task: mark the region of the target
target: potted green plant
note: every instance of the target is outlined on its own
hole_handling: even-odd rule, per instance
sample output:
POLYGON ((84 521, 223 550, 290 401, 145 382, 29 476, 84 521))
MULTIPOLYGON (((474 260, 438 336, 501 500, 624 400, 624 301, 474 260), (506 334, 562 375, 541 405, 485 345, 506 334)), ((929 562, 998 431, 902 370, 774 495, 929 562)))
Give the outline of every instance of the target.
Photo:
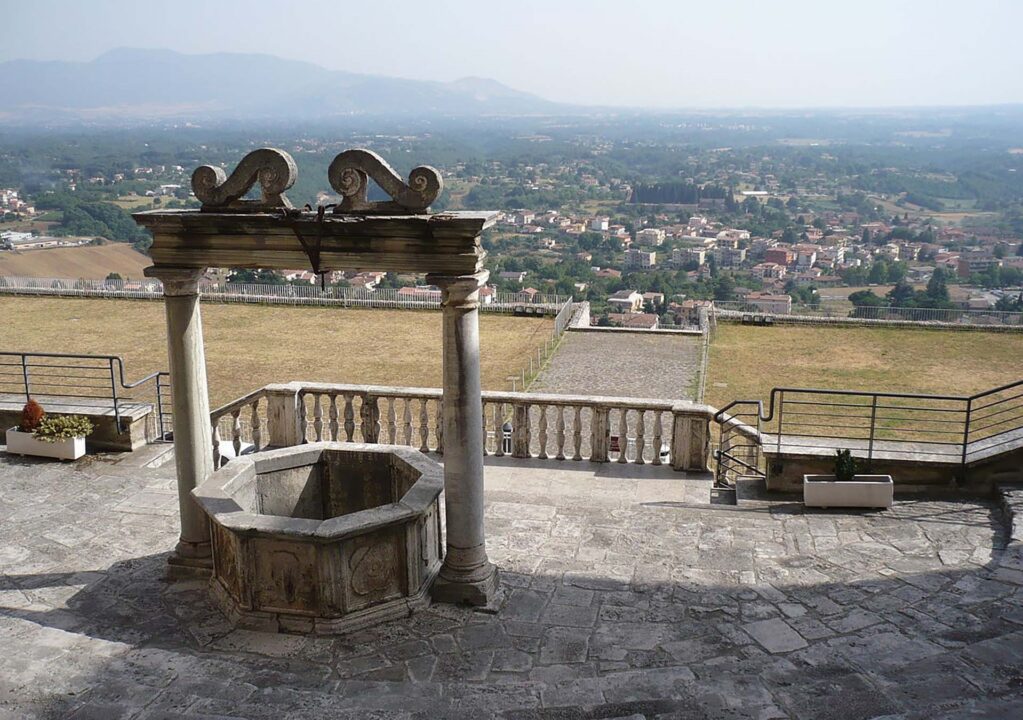
POLYGON ((893 500, 893 482, 890 475, 863 474, 858 473, 858 462, 849 449, 837 450, 834 465, 834 475, 804 475, 804 504, 809 507, 891 507, 893 500))
POLYGON ((85 454, 85 439, 93 430, 93 425, 89 419, 80 415, 47 416, 43 409, 36 401, 29 399, 23 409, 19 425, 6 431, 7 452, 11 453, 68 460, 78 459, 85 454))

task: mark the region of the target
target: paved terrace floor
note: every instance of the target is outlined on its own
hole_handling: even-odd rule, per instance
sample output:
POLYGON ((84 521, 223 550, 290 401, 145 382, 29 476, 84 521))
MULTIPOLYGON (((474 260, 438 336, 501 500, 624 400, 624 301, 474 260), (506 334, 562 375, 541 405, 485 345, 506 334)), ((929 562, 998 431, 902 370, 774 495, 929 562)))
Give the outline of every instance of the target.
POLYGON ((798 503, 755 504, 748 509, 707 505, 709 478, 681 476, 663 468, 489 459, 487 505, 491 557, 503 567, 501 605, 496 615, 447 605, 339 639, 233 631, 208 601, 202 582, 168 583, 161 579, 176 525, 172 467, 146 469, 136 455, 91 457, 73 466, 0 456, 0 718, 274 718, 502 718, 506 719, 661 718, 1023 718, 1023 562, 1018 545, 1008 545, 996 507, 982 503, 901 501, 888 512, 805 512, 798 503))

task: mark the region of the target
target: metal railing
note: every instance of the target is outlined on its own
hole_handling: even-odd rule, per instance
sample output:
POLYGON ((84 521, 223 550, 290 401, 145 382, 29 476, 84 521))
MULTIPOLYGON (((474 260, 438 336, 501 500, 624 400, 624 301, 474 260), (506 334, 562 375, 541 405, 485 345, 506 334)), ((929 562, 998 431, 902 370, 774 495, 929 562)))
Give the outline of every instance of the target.
POLYGON ((765 477, 765 473, 761 469, 761 424, 762 404, 758 401, 735 401, 714 415, 714 419, 719 425, 719 440, 713 454, 716 463, 715 472, 715 487, 722 488, 735 487, 736 481, 739 477, 748 476, 765 477))
POLYGON ((26 401, 31 397, 41 398, 72 405, 93 406, 106 410, 112 410, 118 429, 123 431, 122 418, 126 405, 141 402, 135 391, 142 391, 148 383, 153 383, 153 397, 145 402, 152 402, 156 410, 156 431, 161 439, 167 437, 172 433, 170 407, 168 400, 170 384, 169 373, 162 371, 152 373, 134 382, 126 382, 123 358, 112 355, 102 355, 0 351, 0 396, 22 398, 26 401))
MULTIPOLYGON (((438 309, 441 305, 441 292, 424 289, 411 293, 392 288, 328 287, 321 289, 318 284, 255 284, 239 283, 217 284, 203 282, 200 287, 203 301, 214 302, 283 305, 303 305, 403 309, 438 309)), ((35 295, 140 299, 159 299, 163 297, 162 285, 159 280, 149 278, 142 280, 98 280, 54 278, 0 277, 0 293, 18 295, 35 295)), ((481 299, 480 311, 526 315, 551 315, 559 313, 572 299, 556 295, 496 292, 481 299)))
POLYGON ((773 388, 766 413, 760 400, 737 400, 717 412, 714 417, 721 427, 721 452, 724 457, 722 473, 728 474, 733 456, 731 435, 736 434, 759 446, 772 446, 776 453, 807 453, 845 449, 869 463, 876 459, 909 459, 934 463, 968 465, 1023 445, 1023 380, 969 396, 792 388, 773 388))
POLYGON ((559 343, 571 320, 574 306, 571 296, 563 305, 555 317, 550 337, 545 339, 542 345, 538 345, 535 351, 535 363, 532 351, 524 364, 517 375, 510 376, 513 391, 519 390, 526 391, 537 378, 558 347, 559 343))
POLYGON ((816 306, 793 305, 787 312, 781 312, 773 305, 739 301, 716 301, 714 305, 715 311, 721 318, 737 318, 751 314, 770 317, 774 319, 811 319, 818 322, 834 322, 863 321, 867 323, 892 324, 956 325, 988 327, 1023 327, 1023 313, 991 310, 941 309, 935 308, 851 307, 847 304, 823 302, 816 306))

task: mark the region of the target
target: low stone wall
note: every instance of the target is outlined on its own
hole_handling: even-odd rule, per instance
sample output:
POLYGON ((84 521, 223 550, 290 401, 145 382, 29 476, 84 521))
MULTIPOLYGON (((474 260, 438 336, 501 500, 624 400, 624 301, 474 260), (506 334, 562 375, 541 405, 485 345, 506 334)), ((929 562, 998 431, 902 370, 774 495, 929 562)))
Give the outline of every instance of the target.
MULTIPOLYGON (((869 474, 891 474, 897 493, 913 493, 928 494, 947 492, 975 497, 989 497, 998 483, 1007 479, 1023 482, 1023 450, 1018 450, 965 468, 960 463, 903 459, 886 460, 877 458, 871 462, 869 474)), ((833 472, 834 460, 833 456, 771 452, 768 448, 764 448, 767 477, 766 483, 768 490, 784 492, 802 492, 803 476, 807 474, 829 474, 833 472)))
MULTIPOLYGON (((59 410, 48 410, 47 413, 58 416, 67 415, 82 415, 91 420, 95 428, 86 441, 87 452, 107 451, 124 452, 135 450, 156 439, 155 434, 150 427, 150 420, 153 410, 152 405, 142 404, 132 404, 121 412, 122 428, 118 428, 112 410, 86 407, 70 407, 59 410)), ((21 405, 12 406, 10 402, 0 402, 0 428, 5 429, 18 425, 21 417, 21 405)))

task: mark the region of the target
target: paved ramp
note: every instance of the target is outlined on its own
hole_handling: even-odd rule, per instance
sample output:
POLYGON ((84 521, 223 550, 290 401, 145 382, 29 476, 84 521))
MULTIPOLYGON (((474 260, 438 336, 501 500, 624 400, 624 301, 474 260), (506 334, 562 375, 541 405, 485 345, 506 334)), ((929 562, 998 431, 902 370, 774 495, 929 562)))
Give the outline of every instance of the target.
POLYGON ((694 399, 700 356, 700 337, 687 335, 602 332, 568 332, 551 361, 530 388, 532 392, 674 399, 694 399))

